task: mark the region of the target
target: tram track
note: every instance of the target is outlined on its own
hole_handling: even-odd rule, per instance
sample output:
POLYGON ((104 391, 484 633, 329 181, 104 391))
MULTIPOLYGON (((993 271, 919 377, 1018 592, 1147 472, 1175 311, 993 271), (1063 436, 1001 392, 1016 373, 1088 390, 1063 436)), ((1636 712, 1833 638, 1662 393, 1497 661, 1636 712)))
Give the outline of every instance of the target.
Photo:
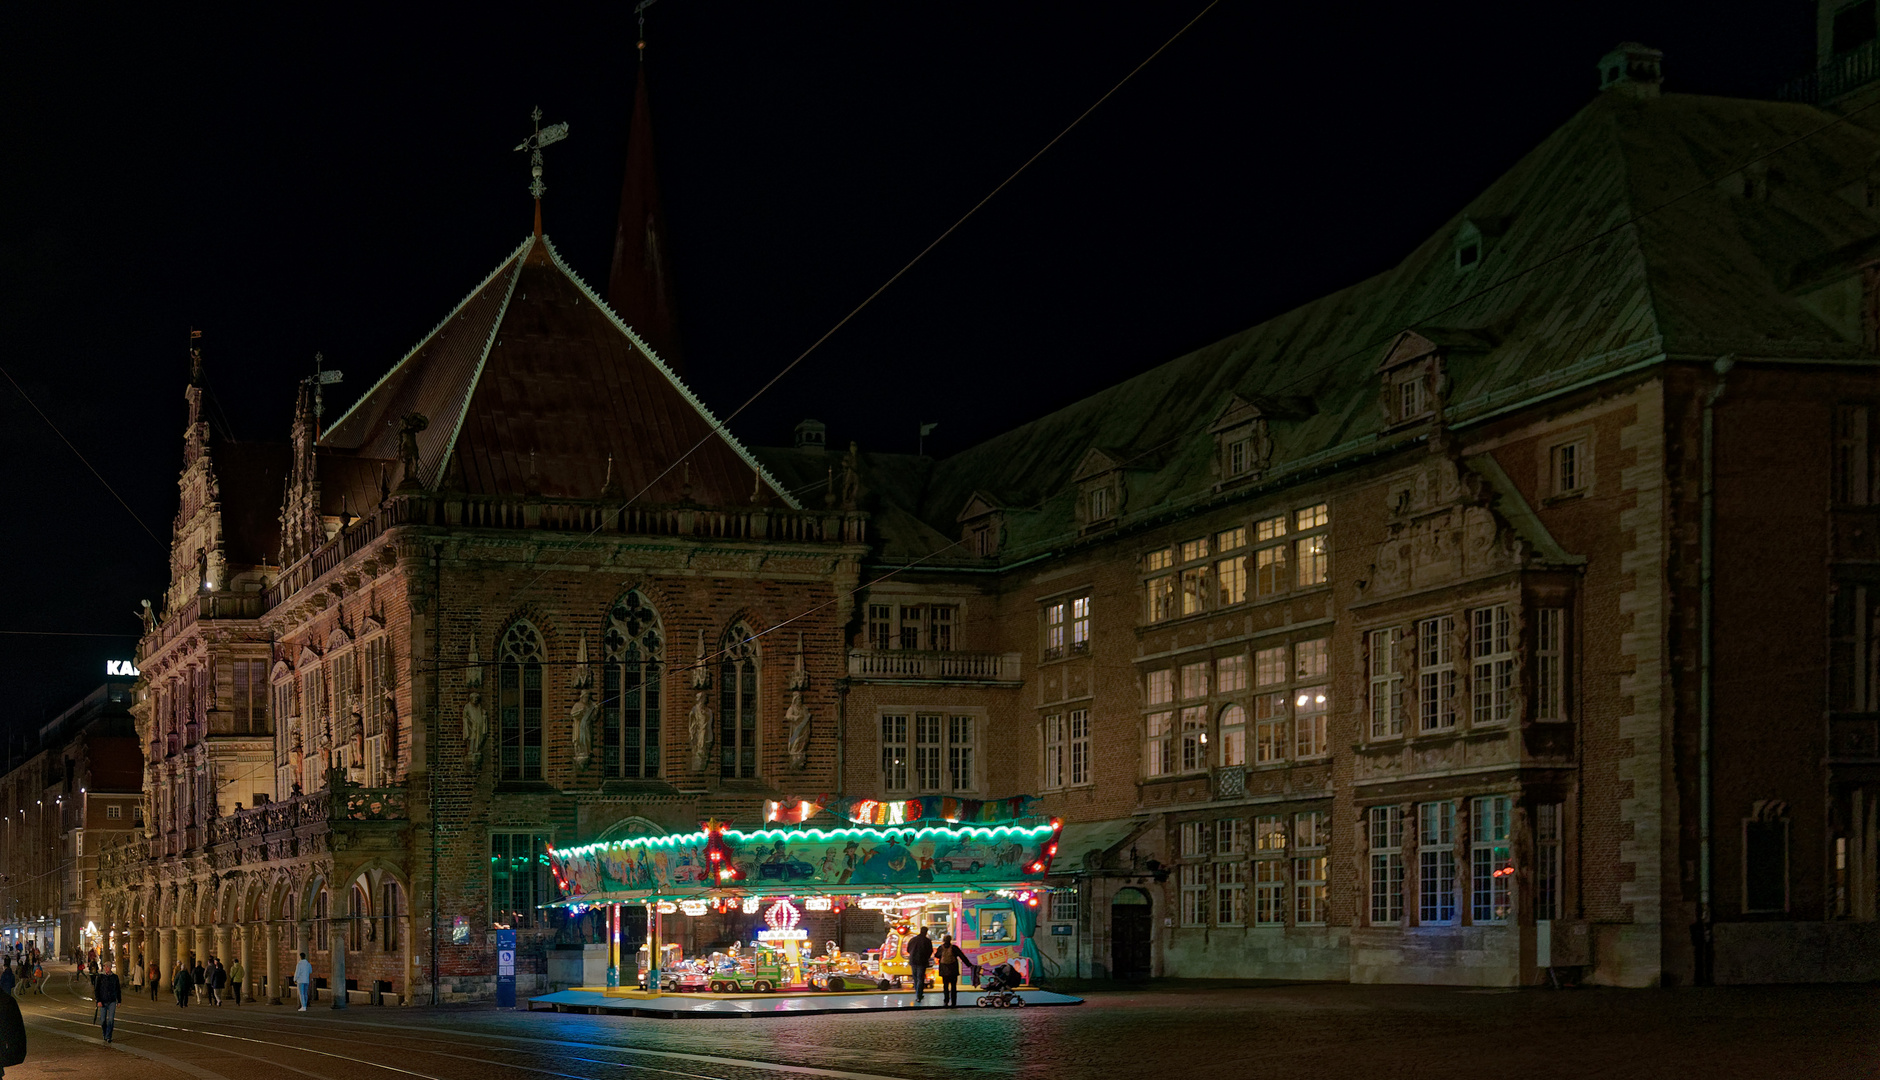
MULTIPOLYGON (((682 1064, 748 1073, 826 1078, 830 1080, 904 1080, 894 1076, 719 1055, 451 1028, 413 1027, 327 1015, 312 1025, 298 1023, 288 1015, 273 1016, 236 1006, 226 1013, 212 1006, 187 1018, 188 1023, 167 1023, 147 1017, 143 998, 132 998, 119 1011, 116 1026, 120 1042, 127 1032, 140 1039, 178 1044, 263 1063, 317 1080, 342 1079, 228 1046, 208 1046, 203 1039, 243 1043, 296 1054, 305 1054, 422 1080, 461 1080, 463 1068, 447 1068, 445 1077, 308 1045, 340 1043, 349 1049, 378 1049, 416 1066, 415 1058, 433 1058, 564 1080, 614 1080, 624 1071, 690 1080, 745 1080, 741 1077, 671 1067, 682 1064), (598 1068, 589 1072, 565 1072, 516 1061, 496 1060, 490 1055, 541 1060, 540 1048, 548 1048, 562 1061, 598 1068), (569 1053, 576 1050, 631 1057, 663 1059, 670 1064, 614 1060, 569 1053), (399 1032, 397 1041, 361 1040, 362 1033, 399 1032), (474 1049, 485 1056, 455 1052, 474 1049)), ((46 1003, 45 1010, 28 1010, 28 1015, 93 1030, 86 987, 76 983, 34 1000, 46 1003)), ((212 1071, 215 1080, 230 1079, 212 1071)), ((95 1036, 76 1036, 98 1042, 95 1036)))

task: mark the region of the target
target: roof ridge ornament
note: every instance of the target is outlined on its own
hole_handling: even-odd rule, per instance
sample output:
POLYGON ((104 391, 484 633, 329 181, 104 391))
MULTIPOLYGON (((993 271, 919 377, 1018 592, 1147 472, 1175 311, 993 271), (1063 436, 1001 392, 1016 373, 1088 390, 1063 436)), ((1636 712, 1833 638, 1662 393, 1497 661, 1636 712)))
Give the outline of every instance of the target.
POLYGON ((534 235, 541 236, 541 198, 546 189, 542 179, 543 173, 543 163, 542 148, 565 139, 568 135, 569 125, 566 121, 546 128, 541 128, 542 113, 538 105, 532 111, 531 116, 535 130, 531 135, 515 147, 515 151, 530 150, 531 180, 529 190, 535 201, 534 235))

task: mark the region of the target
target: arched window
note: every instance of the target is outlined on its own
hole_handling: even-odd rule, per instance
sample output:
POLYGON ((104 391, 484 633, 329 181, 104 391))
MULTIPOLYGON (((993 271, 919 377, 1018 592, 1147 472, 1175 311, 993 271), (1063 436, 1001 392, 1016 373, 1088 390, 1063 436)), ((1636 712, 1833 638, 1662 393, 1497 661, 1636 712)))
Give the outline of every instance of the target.
POLYGON ((661 662, 663 658, 663 635, 658 615, 636 589, 623 595, 611 608, 602 640, 605 659, 602 748, 603 776, 610 778, 658 778, 661 766, 661 662))
POLYGON ((758 776, 758 652, 750 631, 741 623, 730 628, 721 644, 718 671, 721 777, 746 779, 758 776))
POLYGON ((1219 713, 1219 723, 1221 754, 1220 764, 1226 768, 1246 764, 1245 741, 1246 711, 1240 704, 1227 704, 1219 713))
POLYGON ((518 621, 507 630, 498 647, 500 735, 500 778, 508 780, 541 780, 543 775, 543 660, 545 651, 540 634, 526 622, 518 621))
POLYGON ((354 881, 351 890, 351 907, 348 920, 348 949, 352 952, 364 952, 367 931, 370 921, 370 907, 366 891, 359 881, 354 881))

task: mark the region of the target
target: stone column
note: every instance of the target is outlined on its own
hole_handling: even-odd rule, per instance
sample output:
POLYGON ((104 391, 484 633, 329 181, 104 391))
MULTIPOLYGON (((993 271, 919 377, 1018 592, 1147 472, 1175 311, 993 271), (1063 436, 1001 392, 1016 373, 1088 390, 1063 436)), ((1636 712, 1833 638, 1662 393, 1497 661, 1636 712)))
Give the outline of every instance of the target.
POLYGON ((238 958, 244 974, 242 982, 232 987, 237 995, 237 1003, 247 1000, 252 1001, 254 996, 247 989, 254 979, 252 956, 253 952, 254 924, 250 922, 244 922, 237 927, 238 936, 238 958))
POLYGON ((417 978, 417 951, 412 932, 412 920, 407 908, 407 913, 399 916, 398 923, 401 940, 402 963, 400 985, 403 1005, 413 1005, 417 978))
POLYGON ((264 990, 264 999, 270 1004, 282 1004, 281 994, 282 982, 280 967, 280 923, 270 920, 263 924, 266 984, 264 990))
POLYGON ((158 966, 160 974, 159 986, 167 986, 174 970, 176 962, 175 953, 176 929, 169 927, 162 927, 157 930, 159 941, 159 953, 158 966))
POLYGON ((213 955, 220 959, 225 967, 230 963, 230 927, 219 921, 213 929, 213 955))
MULTIPOLYGON (((145 980, 149 960, 145 953, 145 933, 141 927, 134 924, 129 928, 129 951, 125 958, 129 977, 126 981, 130 985, 142 985, 145 980)), ((121 977, 127 972, 121 971, 121 977)))
POLYGON ((338 888, 329 888, 329 943, 331 960, 329 981, 333 994, 332 1009, 346 1009, 349 1003, 346 987, 346 960, 350 937, 352 888, 348 884, 338 888))

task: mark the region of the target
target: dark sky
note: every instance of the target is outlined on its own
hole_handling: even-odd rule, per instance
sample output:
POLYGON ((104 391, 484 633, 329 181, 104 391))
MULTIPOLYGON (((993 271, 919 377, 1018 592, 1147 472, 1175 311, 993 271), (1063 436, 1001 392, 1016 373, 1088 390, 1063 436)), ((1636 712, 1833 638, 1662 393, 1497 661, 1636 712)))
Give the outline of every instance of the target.
MULTIPOLYGON (((0 362, 165 543, 154 541, 9 385, 0 380, 0 723, 20 731, 77 699, 134 640, 39 633, 134 633, 136 601, 162 592, 180 459, 187 329, 201 328, 216 412, 239 438, 285 440, 294 387, 319 349, 347 377, 337 397, 349 402, 410 348, 525 235, 531 220, 522 139, 532 106, 572 125, 569 140, 548 150, 545 228, 577 270, 604 289, 636 63, 632 4, 520 6, 477 18, 443 5, 423 16, 298 4, 232 13, 17 4, 0 17, 0 362)), ((806 415, 828 421, 832 443, 912 452, 917 422, 939 421, 927 451, 941 456, 1392 264, 1593 95, 1597 58, 1622 38, 1664 48, 1669 90, 1762 97, 1813 64, 1813 4, 1668 3, 1289 5, 1226 0, 733 426, 747 442, 780 444, 806 415)), ((647 12, 652 102, 692 385, 725 415, 1203 7, 1204 2, 764 4, 663 0, 647 12)))

